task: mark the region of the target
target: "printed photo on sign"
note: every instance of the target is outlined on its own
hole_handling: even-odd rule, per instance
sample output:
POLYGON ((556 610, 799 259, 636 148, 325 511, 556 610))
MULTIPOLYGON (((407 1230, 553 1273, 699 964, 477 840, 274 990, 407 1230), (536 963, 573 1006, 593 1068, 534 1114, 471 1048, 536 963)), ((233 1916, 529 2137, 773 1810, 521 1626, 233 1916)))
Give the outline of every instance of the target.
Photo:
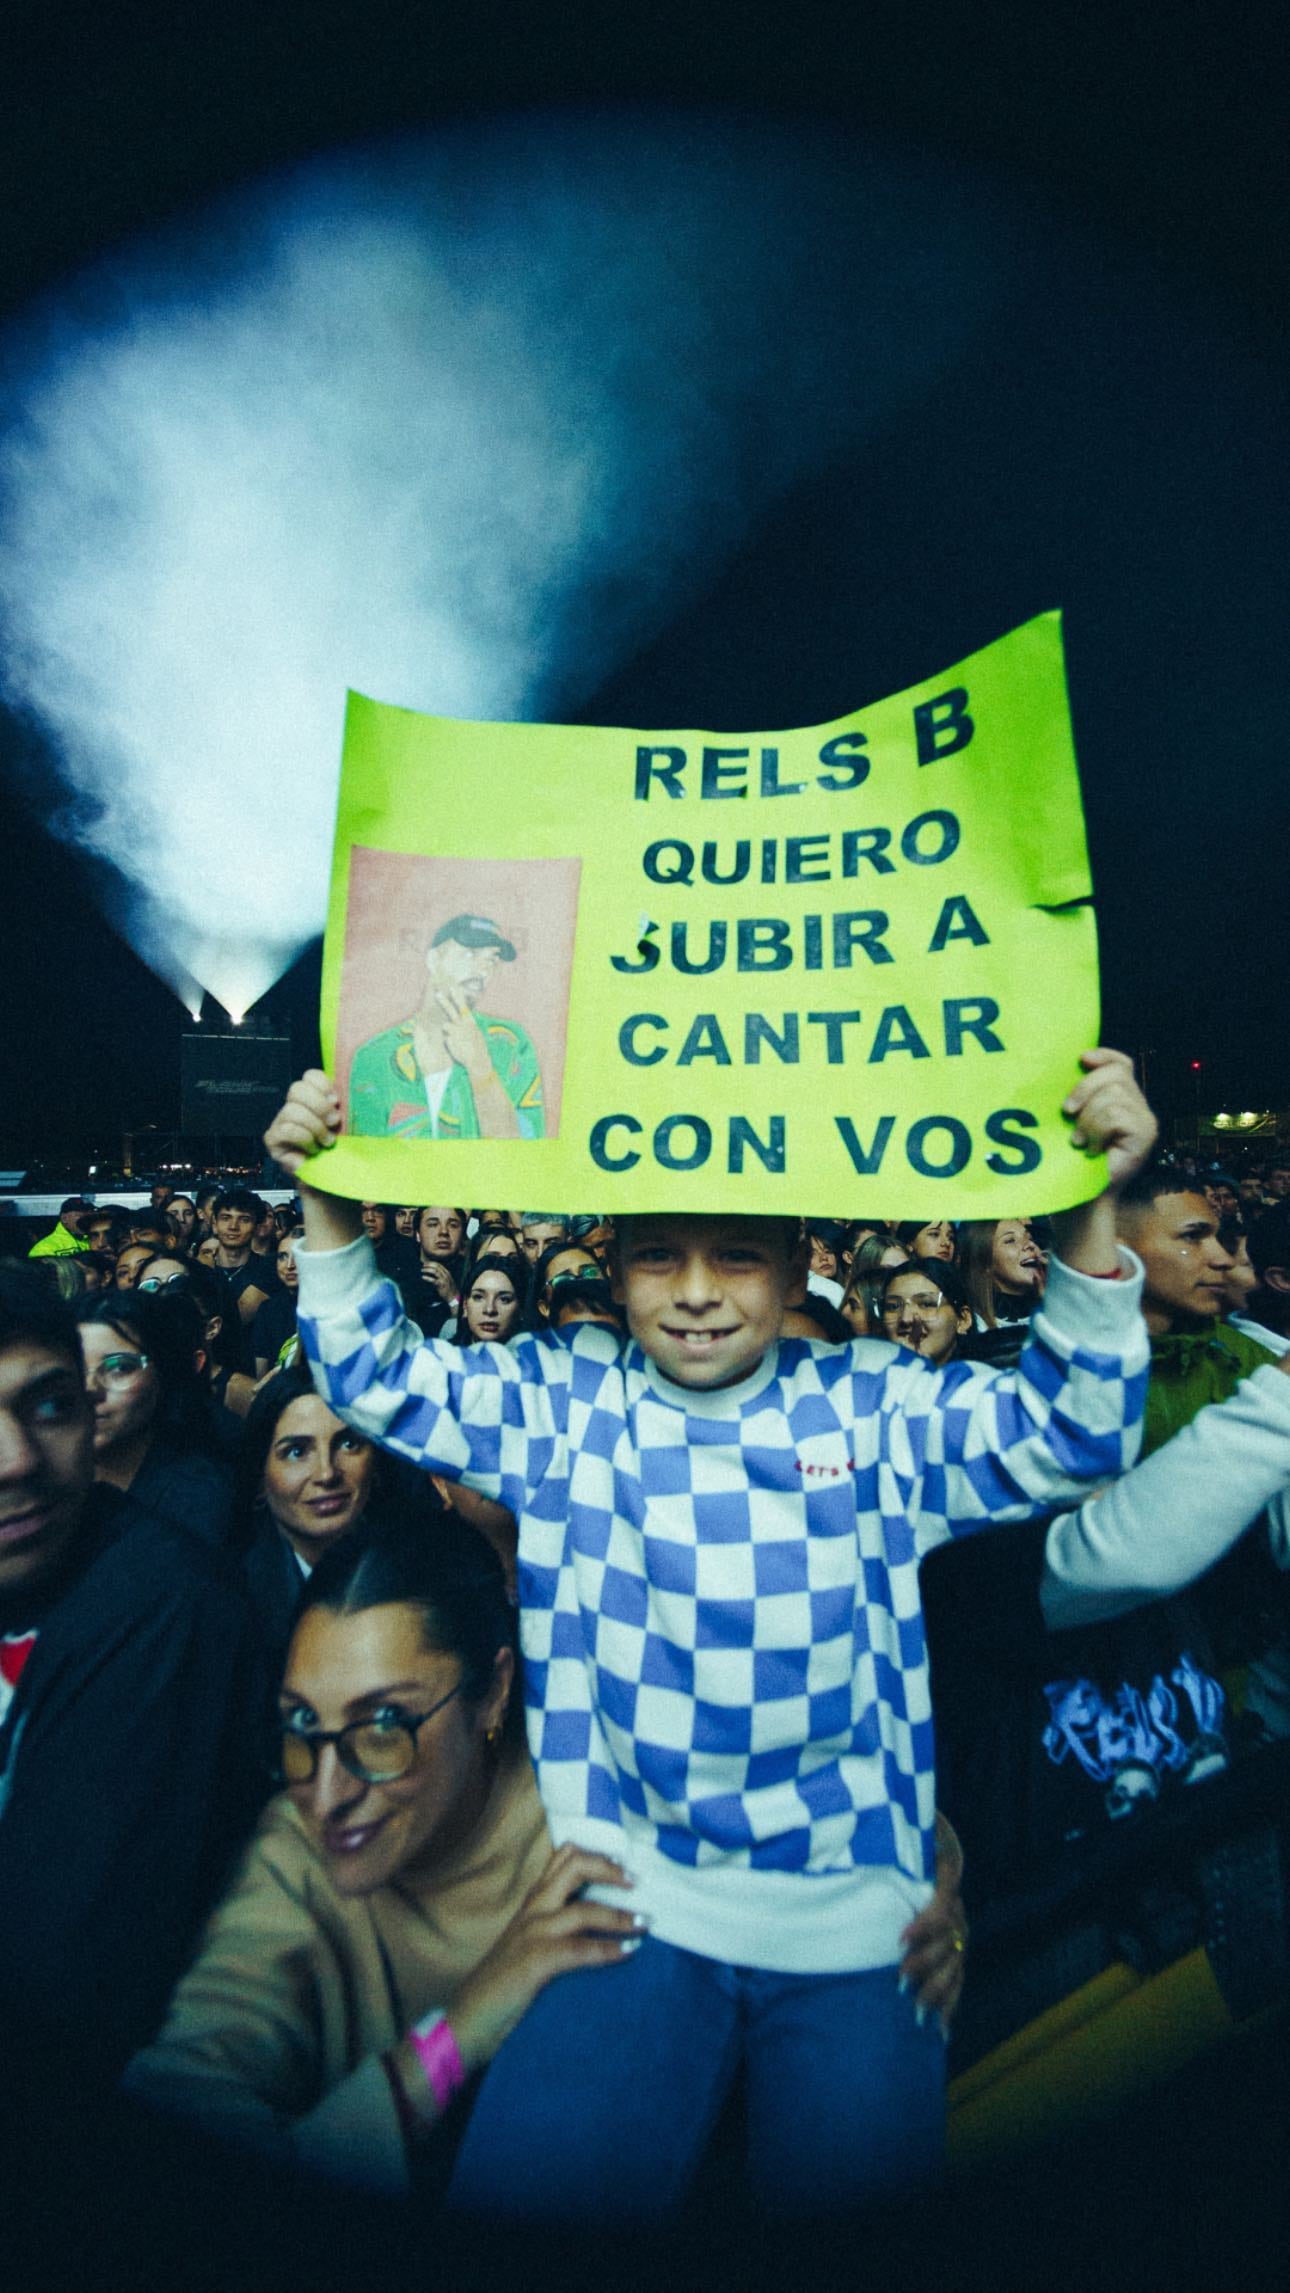
POLYGON ((404 1140, 540 1139, 558 1136, 580 860, 556 858, 489 861, 420 856, 356 846, 352 858, 338 1030, 339 1076, 351 1135, 404 1140))

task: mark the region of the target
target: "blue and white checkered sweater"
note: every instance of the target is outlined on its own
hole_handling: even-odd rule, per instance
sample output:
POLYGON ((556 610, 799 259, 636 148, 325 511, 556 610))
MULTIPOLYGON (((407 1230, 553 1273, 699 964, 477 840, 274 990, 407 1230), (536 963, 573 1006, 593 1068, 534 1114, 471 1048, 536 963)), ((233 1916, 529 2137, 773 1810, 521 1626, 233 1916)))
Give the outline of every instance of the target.
POLYGON ((631 1898, 664 1940, 731 1963, 798 1972, 851 1970, 897 1960, 901 1927, 927 1899, 934 1862, 933 1737, 917 1568, 920 1554, 949 1536, 1052 1512, 1119 1473, 1136 1458, 1148 1362, 1135 1259, 1119 1284, 1085 1278, 1054 1262, 1044 1303, 1015 1374, 955 1363, 942 1370, 877 1340, 838 1347, 786 1340, 739 1386, 709 1393, 671 1385, 639 1349, 601 1328, 464 1349, 421 1338, 363 1240, 335 1253, 300 1252, 299 1327, 320 1391, 350 1423, 393 1450, 503 1502, 519 1521, 519 1579, 530 1745, 553 1836, 613 1854, 636 1875, 631 1898))

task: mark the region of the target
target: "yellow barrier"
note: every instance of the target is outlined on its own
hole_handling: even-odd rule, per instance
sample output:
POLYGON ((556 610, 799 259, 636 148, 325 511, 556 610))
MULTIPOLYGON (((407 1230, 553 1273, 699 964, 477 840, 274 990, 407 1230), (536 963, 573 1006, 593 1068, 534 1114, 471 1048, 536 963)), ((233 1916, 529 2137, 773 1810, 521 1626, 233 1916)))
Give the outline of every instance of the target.
POLYGON ((1235 2027, 1203 1949, 1197 1949, 1154 1977, 1142 1978, 1123 1962, 1113 1965, 1000 2045, 951 2084, 948 2155, 955 2171, 979 2168, 1020 2149, 1048 2142, 1099 2116, 1108 2114, 1228 2037, 1235 2027))

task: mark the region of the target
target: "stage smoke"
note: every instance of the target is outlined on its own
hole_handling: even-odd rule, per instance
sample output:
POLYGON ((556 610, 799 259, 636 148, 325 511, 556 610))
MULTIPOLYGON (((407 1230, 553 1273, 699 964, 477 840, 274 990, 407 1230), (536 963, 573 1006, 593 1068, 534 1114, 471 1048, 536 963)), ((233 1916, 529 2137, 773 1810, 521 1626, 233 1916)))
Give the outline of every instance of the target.
POLYGON ((1006 240, 988 204, 948 173, 762 122, 532 119, 359 154, 264 187, 74 281, 7 344, 8 413, 0 446, 0 674, 6 699, 36 733, 44 817, 116 871, 115 919, 192 1009, 200 982, 230 1011, 246 1011, 323 924, 345 686, 442 715, 529 717, 566 714, 730 556, 754 518, 791 484, 934 383, 1007 282, 1006 240))

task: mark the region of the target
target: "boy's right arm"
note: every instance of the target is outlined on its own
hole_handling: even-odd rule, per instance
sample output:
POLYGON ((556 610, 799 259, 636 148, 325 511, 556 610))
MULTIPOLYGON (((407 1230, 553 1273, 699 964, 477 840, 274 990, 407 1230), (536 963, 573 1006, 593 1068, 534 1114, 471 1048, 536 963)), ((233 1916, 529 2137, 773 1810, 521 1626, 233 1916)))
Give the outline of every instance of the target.
POLYGON ((518 1513, 523 1507, 534 1438, 551 1436, 549 1401, 540 1386, 523 1378, 519 1356, 500 1346, 461 1348, 425 1338, 404 1314, 396 1285, 379 1276, 357 1204, 310 1187, 306 1174, 311 1158, 334 1142, 341 1129, 340 1098, 327 1075, 314 1069, 297 1082, 265 1135, 266 1148, 300 1187, 306 1246, 299 1251, 298 1329, 317 1386, 334 1409, 359 1431, 424 1468, 459 1478, 518 1513))
POLYGON ((343 1126, 340 1096, 330 1078, 321 1070, 311 1070, 292 1085, 284 1103, 264 1136, 267 1152, 296 1182, 301 1198, 306 1250, 322 1252, 340 1249, 356 1240, 362 1231, 360 1205, 309 1186, 307 1168, 314 1156, 335 1144, 343 1126))

